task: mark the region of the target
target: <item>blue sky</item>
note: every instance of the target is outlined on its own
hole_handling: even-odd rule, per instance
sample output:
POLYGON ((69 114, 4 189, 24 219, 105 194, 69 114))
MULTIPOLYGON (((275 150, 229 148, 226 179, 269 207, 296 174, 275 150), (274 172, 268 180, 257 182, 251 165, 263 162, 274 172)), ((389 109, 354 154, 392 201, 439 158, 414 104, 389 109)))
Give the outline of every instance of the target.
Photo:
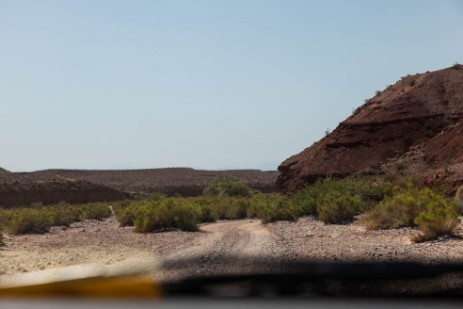
POLYGON ((463 1, 432 1, 287 1, 256 0, 204 1, 102 1, 35 1, 0 1, 0 166, 17 172, 51 168, 86 168, 91 169, 172 167, 177 166, 211 169, 234 168, 254 168, 273 169, 286 158, 304 149, 322 137, 326 129, 333 129, 377 90, 395 82, 403 75, 448 67, 463 60, 463 1))

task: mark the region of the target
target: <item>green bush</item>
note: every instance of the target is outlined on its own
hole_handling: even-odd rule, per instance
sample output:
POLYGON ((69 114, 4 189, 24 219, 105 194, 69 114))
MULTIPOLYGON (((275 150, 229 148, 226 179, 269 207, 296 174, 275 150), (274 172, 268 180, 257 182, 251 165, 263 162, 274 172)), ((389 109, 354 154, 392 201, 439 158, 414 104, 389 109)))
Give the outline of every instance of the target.
POLYGON ((269 195, 259 194, 252 199, 251 207, 249 208, 248 215, 252 217, 256 217, 261 219, 262 223, 268 223, 277 221, 281 220, 288 221, 294 221, 298 219, 297 211, 294 207, 289 201, 287 197, 281 195, 275 194, 269 195))
POLYGON ((160 231, 164 229, 178 229, 186 231, 195 231, 200 220, 201 216, 201 209, 188 201, 187 199, 175 198, 167 198, 157 201, 144 201, 137 204, 133 204, 128 207, 134 207, 134 223, 136 232, 147 233, 147 232, 160 231))
POLYGON ((290 202, 294 209, 296 209, 298 216, 317 215, 317 207, 318 201, 321 196, 320 192, 319 192, 315 186, 307 186, 306 188, 296 193, 290 198, 290 202))
POLYGON ((317 206, 317 211, 319 219, 323 222, 329 224, 337 224, 342 223, 353 220, 355 215, 359 214, 364 208, 364 203, 359 196, 354 196, 342 194, 334 192, 330 194, 323 197, 319 202, 317 206))
POLYGON ((223 220, 233 220, 246 218, 248 209, 250 206, 251 202, 249 198, 240 197, 218 196, 208 197, 209 202, 208 202, 212 212, 216 218, 223 220))
POLYGON ((126 226, 133 226, 134 224, 135 213, 134 211, 135 207, 133 207, 131 202, 129 201, 121 201, 123 202, 116 203, 113 207, 114 214, 116 219, 119 223, 119 226, 123 227, 126 226))
POLYGON ((227 202, 229 202, 225 212, 225 218, 229 220, 243 219, 247 217, 247 211, 250 206, 250 200, 246 198, 232 198, 227 202))
POLYGON ((48 232, 51 226, 69 226, 71 223, 80 221, 84 219, 96 219, 100 220, 110 216, 111 212, 108 205, 102 203, 82 205, 72 205, 61 202, 56 205, 44 206, 40 204, 36 204, 31 208, 24 208, 5 210, 0 210, 0 228, 6 232, 13 235, 32 233, 43 233, 48 232))
POLYGON ((396 193, 393 197, 387 198, 376 207, 364 216, 361 221, 368 229, 383 229, 415 226, 414 219, 422 212, 426 210, 427 206, 431 201, 442 197, 434 193, 428 188, 422 190, 412 185, 410 185, 405 188, 395 188, 396 193))
POLYGON ((435 239, 443 235, 455 235, 455 229, 460 222, 460 220, 456 210, 455 204, 451 202, 448 202, 442 198, 434 198, 428 205, 426 210, 422 212, 415 218, 414 222, 418 227, 422 233, 414 240, 419 241, 423 241, 435 239))
POLYGON ((0 247, 5 246, 3 231, 1 227, 0 228, 0 247))
POLYGON ((390 183, 378 178, 369 177, 336 179, 329 177, 319 181, 313 185, 308 185, 302 190, 291 196, 290 203, 297 216, 313 215, 318 216, 320 220, 326 223, 340 223, 346 221, 352 220, 354 216, 371 208, 386 197, 392 194, 392 187, 390 183))
POLYGON ((412 184, 409 184, 401 188, 395 188, 395 195, 386 199, 362 218, 360 222, 370 229, 385 229, 417 226, 420 230, 422 234, 416 240, 430 240, 446 234, 453 235, 455 227, 459 224, 458 207, 455 201, 448 200, 428 188, 420 189, 412 184))
POLYGON ((181 203, 177 204, 173 207, 174 226, 179 229, 185 231, 198 231, 198 226, 197 226, 200 221, 201 215, 202 217, 201 209, 193 205, 186 202, 181 203))
POLYGON ((43 233, 48 232, 49 228, 53 225, 53 213, 46 209, 19 209, 15 210, 7 210, 3 211, 1 215, 7 223, 3 222, 5 230, 8 233, 14 235, 30 233, 43 233))
POLYGON ((199 205, 201 211, 200 222, 215 222, 217 219, 217 214, 213 211, 212 207, 209 204, 201 203, 197 205, 199 205))
POLYGON ((245 197, 250 197, 253 193, 251 188, 247 185, 234 177, 226 175, 227 176, 220 176, 213 182, 205 188, 203 194, 207 196, 230 196, 234 197, 238 196, 245 197))
POLYGON ((463 186, 460 186, 457 190, 455 196, 455 202, 457 209, 458 214, 462 214, 463 212, 463 186))
POLYGON ((81 220, 82 211, 81 207, 61 202, 55 206, 53 206, 48 208, 51 213, 53 219, 52 226, 69 226, 71 223, 76 222, 81 220))
POLYGON ((91 203, 93 204, 89 204, 81 206, 82 214, 81 213, 82 219, 91 219, 102 220, 111 216, 111 211, 108 205, 103 203, 91 203))

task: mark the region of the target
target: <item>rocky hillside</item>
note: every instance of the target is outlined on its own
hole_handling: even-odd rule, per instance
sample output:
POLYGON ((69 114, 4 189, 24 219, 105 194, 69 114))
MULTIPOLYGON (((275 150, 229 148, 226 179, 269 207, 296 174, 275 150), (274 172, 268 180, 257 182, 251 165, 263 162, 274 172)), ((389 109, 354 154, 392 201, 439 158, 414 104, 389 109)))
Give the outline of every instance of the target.
POLYGON ((343 176, 355 174, 392 173, 403 175, 411 174, 419 177, 428 183, 444 181, 459 185, 463 179, 463 147, 459 147, 463 141, 463 65, 456 65, 452 67, 438 71, 406 76, 395 84, 388 87, 369 100, 344 121, 331 133, 308 148, 284 161, 279 167, 280 175, 277 182, 280 188, 286 191, 295 191, 306 183, 310 183, 328 175, 343 176))

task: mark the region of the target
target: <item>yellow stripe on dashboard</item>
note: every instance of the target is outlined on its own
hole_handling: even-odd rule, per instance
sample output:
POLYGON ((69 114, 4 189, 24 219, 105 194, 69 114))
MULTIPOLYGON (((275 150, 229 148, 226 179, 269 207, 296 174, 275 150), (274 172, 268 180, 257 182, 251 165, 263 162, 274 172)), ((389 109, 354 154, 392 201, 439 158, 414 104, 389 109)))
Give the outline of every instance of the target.
POLYGON ((152 299, 160 297, 160 287, 151 279, 140 276, 134 277, 97 277, 73 280, 69 281, 57 282, 25 286, 21 286, 0 288, 0 297, 9 297, 13 298, 17 297, 24 298, 31 297, 35 298, 60 297, 93 298, 148 298, 152 299))

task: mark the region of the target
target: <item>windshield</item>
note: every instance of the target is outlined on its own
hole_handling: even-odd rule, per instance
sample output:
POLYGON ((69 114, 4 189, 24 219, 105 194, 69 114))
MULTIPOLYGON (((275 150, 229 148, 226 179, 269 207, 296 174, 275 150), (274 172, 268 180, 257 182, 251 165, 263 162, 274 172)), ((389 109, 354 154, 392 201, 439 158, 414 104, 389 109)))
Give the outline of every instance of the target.
POLYGON ((90 278, 112 278, 126 293, 146 292, 133 277, 158 285, 156 294, 221 293, 227 296, 242 295, 232 288, 207 289, 202 286, 230 283, 230 279, 255 283, 259 288, 246 288, 245 295, 315 294, 350 295, 413 295, 461 291, 463 184, 463 76, 462 3, 450 1, 391 1, 166 1, 0 2, 0 35, 4 48, 0 48, 0 139, 4 150, 0 160, 0 272, 0 292, 26 286, 24 294, 35 291, 32 286, 82 280, 90 278))

